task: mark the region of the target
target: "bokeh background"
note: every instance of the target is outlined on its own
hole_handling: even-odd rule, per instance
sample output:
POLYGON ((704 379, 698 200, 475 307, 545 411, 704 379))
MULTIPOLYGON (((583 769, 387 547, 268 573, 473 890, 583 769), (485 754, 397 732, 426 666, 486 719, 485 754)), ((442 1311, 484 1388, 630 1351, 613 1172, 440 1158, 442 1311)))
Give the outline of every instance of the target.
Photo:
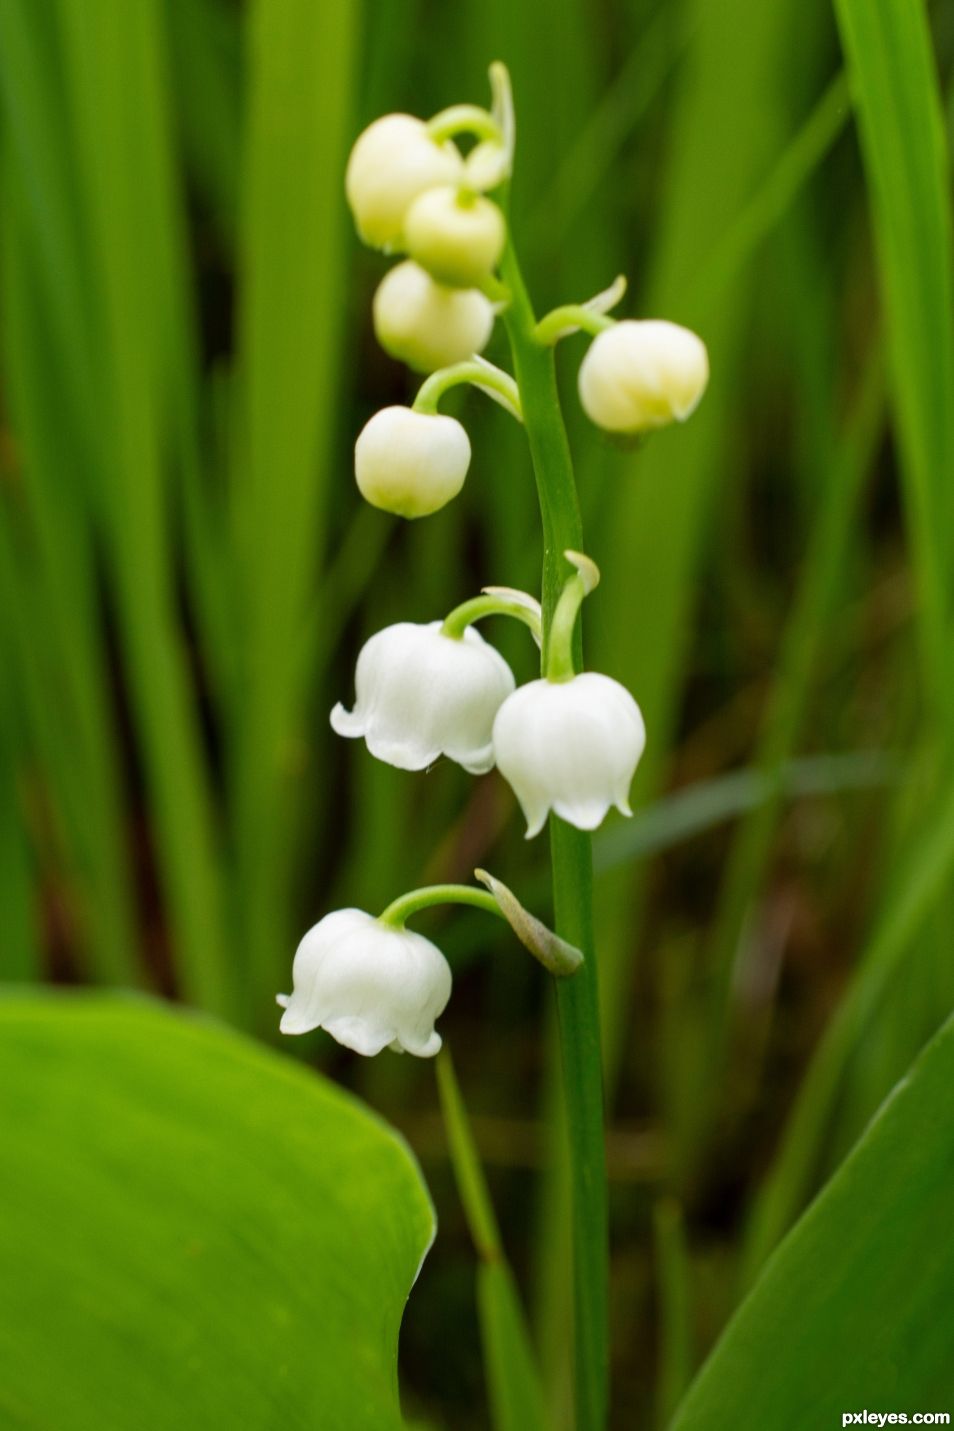
MULTIPOLYGON (((954 675, 949 639, 952 466, 947 332, 932 371, 884 339, 893 247, 872 245, 872 202, 834 18, 826 0, 458 0, 458 4, 195 0, 5 0, 0 6, 0 896, 3 980, 131 985, 191 1004, 277 1043, 276 1007, 300 933, 331 907, 380 908, 405 888, 490 867, 547 917, 546 842, 525 843, 510 792, 494 774, 476 782, 445 761, 422 777, 391 770, 330 733, 329 707, 350 697, 359 644, 388 620, 433 620, 489 582, 536 589, 541 551, 532 475, 521 432, 480 395, 453 395, 475 450, 465 492, 438 516, 411 526, 361 506, 351 476, 351 444, 374 409, 413 396, 413 380, 374 344, 369 306, 387 261, 358 247, 341 183, 350 141, 379 113, 486 101, 486 64, 499 57, 511 67, 519 122, 512 227, 537 308, 585 298, 627 273, 626 314, 687 322, 710 346, 712 387, 691 423, 624 450, 586 424, 574 396, 582 337, 558 354, 588 538, 605 579, 586 610, 588 661, 634 690, 650 731, 630 822, 611 818, 595 840, 612 1213, 615 1425, 663 1419, 759 1265, 954 1003, 943 741, 954 675)), ((556 1411, 566 1425, 569 1293, 550 988, 504 931, 461 911, 427 917, 458 973, 444 1022, 512 1260, 525 1294, 556 1411)), ((286 1049, 349 1085, 407 1134, 433 1190, 442 1227, 404 1318, 401 1385, 411 1411, 462 1431, 488 1422, 473 1295, 474 1255, 454 1193, 430 1065, 386 1055, 364 1063, 316 1036, 286 1049)), ((949 329, 949 297, 931 233, 911 224, 908 312, 949 329)), ((503 622, 492 633, 522 679, 533 675, 533 646, 503 622)), ((945 83, 954 51, 954 10, 933 6, 937 66, 945 83)))

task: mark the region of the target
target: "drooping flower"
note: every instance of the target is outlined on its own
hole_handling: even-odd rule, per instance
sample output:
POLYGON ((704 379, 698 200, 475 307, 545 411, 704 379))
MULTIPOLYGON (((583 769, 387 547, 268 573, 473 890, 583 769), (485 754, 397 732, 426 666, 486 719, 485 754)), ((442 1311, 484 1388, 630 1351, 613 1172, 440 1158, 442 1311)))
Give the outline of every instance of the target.
POLYGON ((397 265, 388 272, 377 289, 373 304, 375 334, 385 350, 418 371, 429 373, 462 361, 482 351, 490 337, 494 321, 494 309, 489 299, 478 290, 454 288, 441 284, 415 262, 408 260, 397 265))
POLYGON ((443 754, 476 775, 489 771, 494 761, 492 729, 499 707, 514 690, 514 678, 505 660, 470 626, 460 638, 443 634, 441 621, 428 624, 400 623, 384 628, 369 639, 359 654, 356 671, 356 703, 349 713, 339 702, 331 713, 331 725, 338 734, 352 738, 363 737, 372 755, 403 770, 425 769, 443 754))
POLYGON ((599 825, 612 805, 629 816, 628 790, 645 745, 645 728, 639 708, 627 690, 612 678, 594 673, 584 673, 562 681, 538 679, 516 690, 499 709, 493 726, 493 745, 497 765, 514 790, 528 824, 527 838, 537 835, 551 810, 578 828, 591 831, 599 825))
POLYGON ((280 1027, 284 1034, 298 1035, 321 1027, 344 1046, 370 1057, 389 1047, 425 1058, 437 1054, 442 1042, 433 1025, 449 1000, 452 983, 451 971, 441 951, 422 935, 384 923, 361 910, 350 908, 329 913, 302 938, 293 961, 293 994, 277 996, 283 1011, 280 1027))
POLYGON ((467 190, 460 190, 450 184, 429 188, 420 194, 409 207, 405 216, 404 241, 409 255, 441 282, 454 286, 476 287, 486 280, 499 262, 506 240, 506 226, 501 210, 491 200, 467 190))
POLYGON ((360 237, 372 247, 391 250, 402 245, 405 216, 411 204, 421 193, 434 186, 458 183, 464 173, 461 154, 451 142, 435 142, 424 122, 410 115, 395 113, 379 118, 363 131, 354 144, 348 162, 345 182, 346 194, 360 237))
POLYGON ((583 407, 593 422, 611 432, 635 434, 684 420, 694 411, 705 391, 709 375, 707 350, 701 339, 690 330, 664 320, 625 320, 608 327, 594 338, 579 370, 579 392, 583 407))
POLYGON ((462 487, 470 464, 471 446, 465 429, 456 419, 443 414, 421 412, 402 406, 391 406, 377 412, 364 426, 355 443, 355 476, 359 490, 371 505, 406 518, 418 518, 438 511, 457 495, 462 487))

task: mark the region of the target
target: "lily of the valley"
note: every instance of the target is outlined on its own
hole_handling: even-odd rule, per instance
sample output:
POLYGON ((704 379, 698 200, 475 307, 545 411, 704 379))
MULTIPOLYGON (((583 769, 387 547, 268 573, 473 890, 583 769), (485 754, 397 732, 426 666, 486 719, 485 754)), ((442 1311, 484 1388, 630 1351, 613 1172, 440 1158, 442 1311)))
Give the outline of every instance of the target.
POLYGON ((284 1034, 303 1034, 321 1027, 340 1043, 364 1056, 374 1056, 387 1047, 426 1058, 437 1054, 442 1041, 433 1024, 450 1000, 452 973, 441 951, 425 937, 352 908, 335 911, 322 919, 301 939, 293 963, 293 993, 277 997, 284 1010, 280 1026, 284 1034))
POLYGON ((581 830, 595 830, 612 806, 629 816, 628 790, 645 745, 645 725, 635 700, 619 682, 598 673, 574 674, 573 634, 582 600, 600 583, 599 569, 588 556, 569 550, 564 554, 575 571, 565 584, 554 611, 550 627, 545 677, 531 682, 510 695, 498 711, 492 732, 496 764, 513 789, 526 818, 528 839, 540 832, 551 810, 581 830))
POLYGON ((599 826, 612 805, 629 816, 628 790, 645 745, 645 728, 639 708, 630 693, 617 681, 598 673, 584 673, 562 681, 538 679, 516 690, 500 707, 493 726, 493 744, 497 766, 514 790, 527 822, 527 839, 540 832, 551 810, 578 828, 591 831, 599 826))
POLYGON ((337 704, 331 714, 331 725, 340 736, 364 738, 371 755, 404 770, 424 770, 443 754, 476 775, 487 772, 494 764, 493 727, 498 710, 514 689, 514 677, 504 658, 469 625, 460 636, 445 634, 441 621, 426 624, 398 623, 375 633, 360 651, 356 671, 356 702, 352 712, 337 704))
POLYGON ((501 210, 490 200, 469 190, 446 185, 427 189, 414 200, 406 213, 404 236, 407 249, 412 258, 443 283, 467 288, 481 284, 488 278, 500 260, 506 240, 506 225, 501 210))
POLYGON ((397 405, 385 408, 373 415, 359 434, 355 446, 355 478, 362 495, 373 506, 406 518, 417 518, 438 511, 460 492, 466 477, 471 457, 470 441, 464 428, 455 418, 434 412, 423 412, 397 405))
POLYGON ((363 131, 353 146, 346 171, 346 194, 359 234, 372 247, 393 250, 403 244, 405 218, 412 203, 420 194, 437 185, 455 184, 463 178, 464 167, 460 152, 453 143, 435 141, 424 121, 406 114, 396 113, 379 118, 363 131))
POLYGON ((688 329, 664 320, 625 320, 609 326, 597 334, 586 353, 579 371, 579 394, 584 409, 595 424, 611 432, 633 434, 648 431, 689 417, 703 396, 709 377, 707 349, 701 339, 688 329))
POLYGON ((437 282, 428 272, 409 259, 397 265, 387 273, 378 288, 373 301, 373 317, 376 336, 385 350, 417 371, 429 374, 481 352, 488 342, 494 323, 494 309, 489 299, 477 289, 452 288, 437 282))

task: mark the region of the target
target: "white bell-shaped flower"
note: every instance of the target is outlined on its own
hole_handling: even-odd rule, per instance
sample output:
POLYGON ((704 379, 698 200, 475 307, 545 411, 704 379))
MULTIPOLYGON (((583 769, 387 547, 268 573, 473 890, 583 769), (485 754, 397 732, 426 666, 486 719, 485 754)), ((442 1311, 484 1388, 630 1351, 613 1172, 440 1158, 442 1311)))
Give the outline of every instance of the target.
POLYGON ((612 678, 594 673, 584 673, 564 681, 535 680, 515 691, 500 707, 493 726, 493 743, 497 766, 513 788, 528 823, 527 838, 540 832, 551 810, 578 828, 591 831, 599 825, 612 805, 629 816, 628 791, 645 743, 645 728, 638 705, 626 689, 612 678))
POLYGON ((343 1046, 370 1057, 389 1047, 425 1058, 437 1054, 442 1041, 433 1025, 448 1003, 452 984, 451 971, 443 954, 434 944, 417 933, 386 924, 359 909, 348 908, 328 914, 303 937, 293 961, 293 994, 277 996, 284 1010, 280 1025, 282 1033, 296 1035, 322 1027, 343 1046))
POLYGON ((473 774, 487 773, 494 763, 492 730, 499 707, 514 690, 514 678, 505 660, 469 625, 460 639, 443 634, 441 621, 428 624, 400 623, 384 628, 369 639, 359 654, 356 671, 356 703, 350 713, 339 702, 331 713, 331 725, 338 734, 352 738, 363 737, 372 756, 403 770, 423 770, 443 754, 473 774))
POLYGON ((470 464, 471 446, 465 429, 456 419, 443 414, 421 412, 402 406, 392 406, 377 412, 365 425, 355 443, 355 476, 359 490, 371 505, 406 518, 418 518, 438 511, 457 495, 462 487, 470 464))
POLYGON ((493 329, 494 309, 489 299, 478 290, 449 287, 439 283, 415 262, 409 260, 398 264, 388 272, 377 289, 373 304, 374 328, 379 342, 385 350, 417 371, 428 373, 458 363, 483 350, 493 329))
POLYGON ((463 160, 455 145, 449 142, 435 142, 423 121, 409 115, 397 113, 381 117, 364 130, 353 146, 346 170, 346 194, 360 237, 372 247, 390 250, 400 246, 403 240, 404 220, 410 205, 422 192, 434 186, 459 182, 463 174, 463 160))
POLYGON ((707 350, 701 339, 690 330, 664 320, 623 320, 597 334, 587 351, 579 372, 579 393, 584 410, 595 424, 612 432, 633 434, 658 428, 675 421, 683 421, 694 411, 705 391, 709 375, 707 350))
POLYGON ((404 240, 409 255, 440 281, 453 286, 477 287, 489 277, 501 258, 506 238, 506 227, 502 212, 491 200, 472 192, 446 185, 431 188, 420 194, 409 207, 405 217, 404 240))

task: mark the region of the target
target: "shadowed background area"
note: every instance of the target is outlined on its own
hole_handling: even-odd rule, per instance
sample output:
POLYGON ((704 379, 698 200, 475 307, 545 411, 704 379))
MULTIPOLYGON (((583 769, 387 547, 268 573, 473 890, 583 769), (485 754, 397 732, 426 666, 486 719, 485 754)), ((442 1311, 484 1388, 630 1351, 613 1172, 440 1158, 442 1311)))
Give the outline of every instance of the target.
MULTIPOLYGON (((185 1002, 272 1042, 297 940, 329 908, 380 909, 405 889, 490 868, 548 917, 545 843, 526 843, 510 791, 494 773, 476 781, 445 760, 423 776, 394 771, 331 734, 327 711, 351 697, 359 644, 389 620, 432 621, 488 583, 537 589, 541 555, 532 473, 521 432, 477 393, 449 397, 475 452, 463 494, 435 517, 410 525, 361 505, 352 477, 353 438, 374 409, 413 398, 414 380, 375 345, 370 299, 388 264, 354 238, 343 198, 343 171, 352 138, 377 114, 487 101, 487 63, 500 57, 512 70, 518 125, 512 227, 537 308, 585 299, 626 273, 625 316, 665 317, 694 327, 708 343, 713 382, 693 422, 624 449, 586 423, 574 389, 585 337, 565 342, 558 355, 590 553, 604 575, 586 610, 587 661, 634 691, 650 733, 628 823, 614 814, 595 839, 612 1225, 614 1425, 664 1423, 744 1288, 954 1003, 948 910, 954 860, 952 587, 954 435, 948 183, 940 114, 954 50, 951 7, 935 5, 935 68, 903 25, 874 34, 855 0, 667 0, 428 3, 338 0, 5 0, 0 7, 0 888, 2 980, 137 987, 185 1002)), ((495 921, 460 910, 422 920, 455 966, 455 993, 443 1019, 510 1259, 525 1293, 557 1424, 566 1425, 568 1358, 567 1212, 555 1126, 557 1084, 549 984, 495 921)), ((403 1322, 402 1384, 409 1413, 462 1431, 488 1424, 473 1292, 474 1257, 451 1177, 431 1064, 389 1055, 364 1063, 317 1035, 284 1048, 350 1086, 402 1130, 422 1161, 442 1225, 403 1322)), ((534 675, 535 653, 523 630, 485 626, 522 680, 534 675)), ((499 331, 487 356, 507 363, 499 331)))

